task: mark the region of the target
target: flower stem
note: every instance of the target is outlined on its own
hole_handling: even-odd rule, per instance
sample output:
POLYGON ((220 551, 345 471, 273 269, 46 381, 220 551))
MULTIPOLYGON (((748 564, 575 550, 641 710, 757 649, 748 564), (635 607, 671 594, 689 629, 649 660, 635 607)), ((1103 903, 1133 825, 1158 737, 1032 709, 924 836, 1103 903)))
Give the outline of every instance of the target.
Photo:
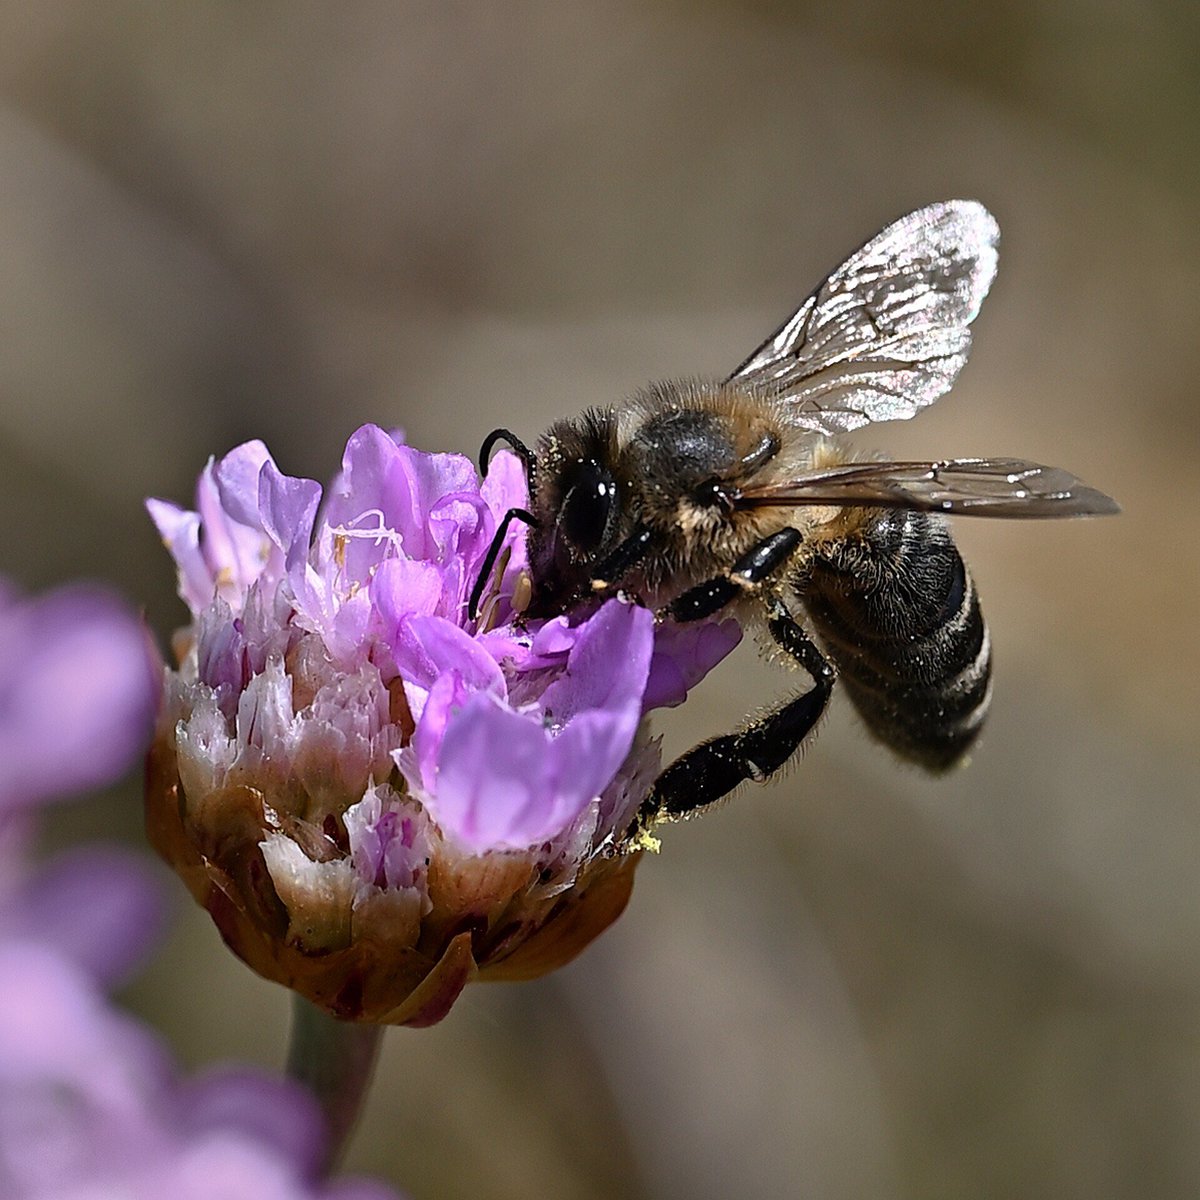
POLYGON ((289 1076, 308 1087, 315 1095, 326 1119, 328 1138, 325 1165, 327 1172, 335 1167, 343 1154, 368 1092, 380 1048, 383 1026, 343 1021, 332 1017, 297 994, 292 993, 292 1021, 286 1071, 289 1076))

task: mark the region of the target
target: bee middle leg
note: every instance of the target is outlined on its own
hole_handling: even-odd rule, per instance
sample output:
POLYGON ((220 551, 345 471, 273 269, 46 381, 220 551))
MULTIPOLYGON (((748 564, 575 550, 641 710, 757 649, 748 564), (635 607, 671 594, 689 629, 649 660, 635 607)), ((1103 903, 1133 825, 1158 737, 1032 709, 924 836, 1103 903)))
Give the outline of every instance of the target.
MULTIPOLYGON (((781 768, 793 755, 818 722, 827 705, 835 680, 835 671, 777 594, 766 599, 768 629, 776 644, 808 673, 814 686, 734 733, 708 740, 690 750, 665 769, 639 809, 634 832, 647 830, 656 823, 687 817, 710 807, 746 780, 764 781, 781 768)), ((757 584, 780 567, 799 543, 800 535, 795 530, 785 530, 766 539, 741 558, 727 577, 719 577, 687 591, 668 608, 675 620, 694 620, 711 615, 744 591, 747 585, 757 584)))
POLYGON ((727 573, 703 582, 685 591, 667 606, 666 613, 680 623, 703 619, 714 614, 768 579, 788 560, 802 540, 802 535, 795 529, 785 527, 756 544, 739 559, 727 573))

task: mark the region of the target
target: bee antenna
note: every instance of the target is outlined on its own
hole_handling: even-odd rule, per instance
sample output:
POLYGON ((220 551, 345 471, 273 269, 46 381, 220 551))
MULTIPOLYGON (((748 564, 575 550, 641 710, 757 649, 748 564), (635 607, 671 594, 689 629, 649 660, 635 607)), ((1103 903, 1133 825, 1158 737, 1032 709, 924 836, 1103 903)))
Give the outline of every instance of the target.
POLYGON ((496 443, 502 441, 507 442, 520 459, 525 469, 528 491, 532 502, 535 490, 535 456, 522 440, 509 430, 504 428, 496 428, 484 439, 479 456, 480 476, 486 476, 491 453, 496 443))
POLYGON ((529 511, 519 508, 511 508, 506 512, 499 525, 489 547, 471 593, 468 606, 468 615, 470 620, 475 621, 478 617, 480 602, 487 583, 493 571, 511 522, 516 519, 532 527, 538 526, 537 519, 529 511))

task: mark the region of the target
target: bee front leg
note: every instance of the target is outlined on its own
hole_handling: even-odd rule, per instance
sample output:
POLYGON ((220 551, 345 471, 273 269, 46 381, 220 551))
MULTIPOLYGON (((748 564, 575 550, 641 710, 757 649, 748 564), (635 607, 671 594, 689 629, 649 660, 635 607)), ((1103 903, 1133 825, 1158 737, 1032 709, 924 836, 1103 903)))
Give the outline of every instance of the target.
POLYGON ((682 623, 703 619, 713 615, 769 578, 788 560, 802 540, 802 535, 795 529, 786 527, 760 541, 741 557, 727 573, 694 586, 681 594, 665 608, 665 614, 682 623))
POLYGON ((594 595, 610 591, 634 567, 640 563, 650 551, 654 543, 654 536, 651 530, 643 525, 638 525, 594 570, 590 586, 594 595))
POLYGON ((511 523, 515 518, 532 527, 537 527, 537 518, 529 511, 519 508, 510 508, 502 518, 490 545, 478 574, 469 599, 467 614, 470 621, 475 621, 479 615, 480 603, 485 589, 490 579, 511 523))
POLYGON ((683 819, 709 808, 746 780, 765 781, 790 759, 819 720, 826 707, 834 685, 835 671, 780 598, 772 596, 767 603, 769 631, 776 643, 812 677, 815 686, 734 733, 705 741, 680 757, 662 772, 637 814, 632 833, 634 841, 658 822, 683 819))

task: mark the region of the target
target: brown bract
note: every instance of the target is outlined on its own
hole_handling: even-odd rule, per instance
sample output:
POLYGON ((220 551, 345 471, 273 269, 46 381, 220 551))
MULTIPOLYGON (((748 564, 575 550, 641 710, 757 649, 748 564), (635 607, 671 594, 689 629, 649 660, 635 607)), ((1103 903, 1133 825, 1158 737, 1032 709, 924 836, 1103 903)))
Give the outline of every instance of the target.
POLYGON ((293 989, 337 1019, 420 1027, 441 1021, 469 980, 530 980, 567 963, 619 916, 628 901, 640 853, 590 858, 567 887, 544 882, 533 852, 497 851, 467 856, 439 840, 430 855, 427 900, 415 900, 410 891, 355 888, 345 851, 320 828, 280 814, 261 790, 246 785, 218 788, 201 797, 187 797, 180 780, 172 737, 160 734, 147 760, 146 819, 150 841, 212 917, 226 944, 257 973, 293 989))

